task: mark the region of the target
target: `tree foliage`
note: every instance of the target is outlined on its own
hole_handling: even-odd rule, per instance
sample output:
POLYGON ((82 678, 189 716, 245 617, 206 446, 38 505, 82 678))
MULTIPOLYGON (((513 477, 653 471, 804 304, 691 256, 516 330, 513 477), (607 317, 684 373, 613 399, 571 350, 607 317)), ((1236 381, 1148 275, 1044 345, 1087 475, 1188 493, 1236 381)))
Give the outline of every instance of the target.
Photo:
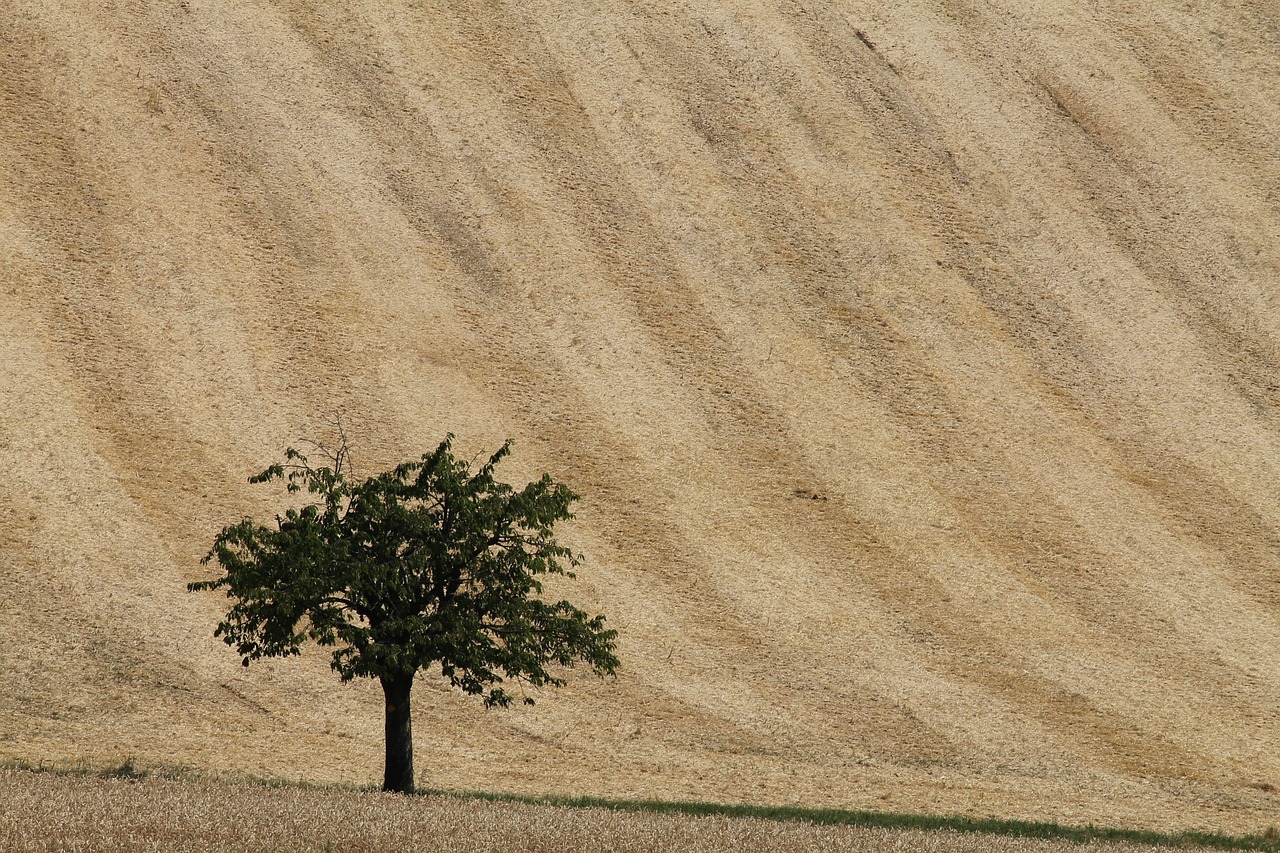
POLYGON ((537 687, 563 685, 563 669, 583 662, 600 676, 616 673, 615 631, 606 629, 603 616, 591 616, 564 600, 543 600, 543 575, 572 575, 582 558, 555 540, 553 526, 572 517, 573 492, 546 475, 518 490, 494 477, 494 469, 511 451, 510 439, 477 469, 453 455, 451 434, 431 453, 366 479, 348 478, 349 454, 345 441, 320 468, 292 447, 283 461, 250 478, 252 483, 283 482, 290 493, 305 493, 311 501, 277 515, 273 525, 261 525, 248 517, 221 530, 203 562, 219 565, 222 575, 188 585, 191 591, 223 589, 234 603, 214 633, 238 651, 245 667, 258 658, 296 655, 308 639, 332 650, 331 666, 345 681, 364 676, 404 685, 404 705, 415 673, 434 666, 459 690, 482 697, 486 706, 507 706, 514 698, 507 688, 512 682, 537 687))

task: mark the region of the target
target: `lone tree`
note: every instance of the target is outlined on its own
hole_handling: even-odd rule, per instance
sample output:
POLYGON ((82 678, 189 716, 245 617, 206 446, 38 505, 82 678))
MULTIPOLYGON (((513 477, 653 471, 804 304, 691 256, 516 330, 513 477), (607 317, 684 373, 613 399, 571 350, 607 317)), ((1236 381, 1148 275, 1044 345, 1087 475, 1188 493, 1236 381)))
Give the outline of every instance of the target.
POLYGON ((313 502, 277 515, 273 526, 258 525, 250 517, 222 529, 202 563, 217 562, 222 576, 189 584, 189 591, 224 589, 234 603, 214 633, 239 651, 244 667, 259 658, 297 655, 306 639, 334 648, 331 666, 342 678, 377 677, 385 694, 386 759, 383 791, 412 793, 414 787, 410 695, 416 673, 436 665, 453 686, 482 698, 486 707, 510 705, 513 697, 502 686, 509 680, 538 687, 563 685, 561 669, 583 661, 600 677, 616 673, 615 631, 604 628, 604 616, 591 617, 566 601, 543 601, 539 575, 572 575, 582 558, 556 542, 551 531, 555 522, 573 517, 569 507, 578 496, 546 475, 518 490, 494 478, 493 469, 511 451, 510 439, 473 474, 469 462, 454 458, 450 433, 434 452, 363 481, 348 480, 349 449, 344 439, 325 467, 313 467, 301 453, 290 447, 285 460, 250 478, 252 484, 283 480, 289 492, 313 494, 313 502))

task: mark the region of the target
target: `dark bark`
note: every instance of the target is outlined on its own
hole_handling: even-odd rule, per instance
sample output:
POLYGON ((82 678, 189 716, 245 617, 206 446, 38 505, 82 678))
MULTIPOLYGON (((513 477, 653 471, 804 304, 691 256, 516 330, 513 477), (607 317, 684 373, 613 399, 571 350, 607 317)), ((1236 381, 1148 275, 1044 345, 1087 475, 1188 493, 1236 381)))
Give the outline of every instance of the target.
POLYGON ((414 792, 413 752, 410 697, 413 680, 413 674, 405 676, 387 677, 380 678, 385 698, 385 770, 383 787, 384 791, 410 794, 414 792))

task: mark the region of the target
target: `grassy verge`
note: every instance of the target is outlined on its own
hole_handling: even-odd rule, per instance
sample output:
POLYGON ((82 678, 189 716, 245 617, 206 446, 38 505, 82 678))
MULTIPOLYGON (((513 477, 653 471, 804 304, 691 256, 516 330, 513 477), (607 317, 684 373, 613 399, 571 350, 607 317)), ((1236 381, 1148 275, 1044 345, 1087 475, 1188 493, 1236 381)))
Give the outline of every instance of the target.
MULTIPOLYGON (((1270 830, 1264 835, 1235 836, 1194 831, 1170 833, 1089 825, 1075 826, 1046 822, 786 806, 763 806, 652 800, 631 800, 590 797, 535 796, 500 793, 421 789, 419 795, 573 809, 605 809, 614 811, 803 822, 818 825, 966 833, 1084 843, 1101 841, 1181 848, 1193 847, 1225 850, 1280 851, 1280 835, 1270 830)), ((363 792, 377 791, 375 787, 240 775, 214 776, 187 767, 139 768, 131 759, 110 767, 94 767, 88 764, 50 765, 15 760, 0 762, 0 768, 72 776, 137 780, 152 778, 179 780, 207 779, 266 787, 363 792)))
POLYGON ((1093 826, 1073 826, 1054 823, 967 817, 781 806, 734 805, 700 802, 621 800, 591 797, 543 797, 475 792, 438 791, 433 793, 499 802, 509 802, 570 808, 600 808, 625 811, 750 818, 778 821, 801 821, 821 825, 956 832, 1077 842, 1106 841, 1170 847, 1199 847, 1228 850, 1280 851, 1280 834, 1235 836, 1193 831, 1172 833, 1093 826))

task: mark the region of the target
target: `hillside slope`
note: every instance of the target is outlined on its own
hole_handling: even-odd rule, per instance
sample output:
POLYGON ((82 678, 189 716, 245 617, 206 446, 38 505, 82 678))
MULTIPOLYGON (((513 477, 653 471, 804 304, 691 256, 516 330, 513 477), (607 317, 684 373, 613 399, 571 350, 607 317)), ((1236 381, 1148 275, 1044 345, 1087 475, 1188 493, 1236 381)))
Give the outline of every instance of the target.
POLYGON ((369 685, 339 686, 320 656, 245 671, 210 633, 224 602, 183 593, 217 528, 246 514, 269 515, 279 497, 244 481, 302 438, 328 440, 340 411, 368 472, 429 450, 450 429, 469 452, 517 439, 508 477, 550 472, 584 496, 571 537, 589 560, 573 594, 621 629, 625 673, 614 683, 580 678, 530 711, 486 712, 425 680, 416 693, 419 771, 432 787, 869 807, 1251 832, 1274 821, 1280 775, 1280 511, 1277 499, 1280 341, 1280 11, 1267 4, 921 0, 639 0, 635 2, 71 2, 2 0, 0 33, 0 758, 174 763, 322 780, 374 780, 380 771, 381 699, 369 685))

